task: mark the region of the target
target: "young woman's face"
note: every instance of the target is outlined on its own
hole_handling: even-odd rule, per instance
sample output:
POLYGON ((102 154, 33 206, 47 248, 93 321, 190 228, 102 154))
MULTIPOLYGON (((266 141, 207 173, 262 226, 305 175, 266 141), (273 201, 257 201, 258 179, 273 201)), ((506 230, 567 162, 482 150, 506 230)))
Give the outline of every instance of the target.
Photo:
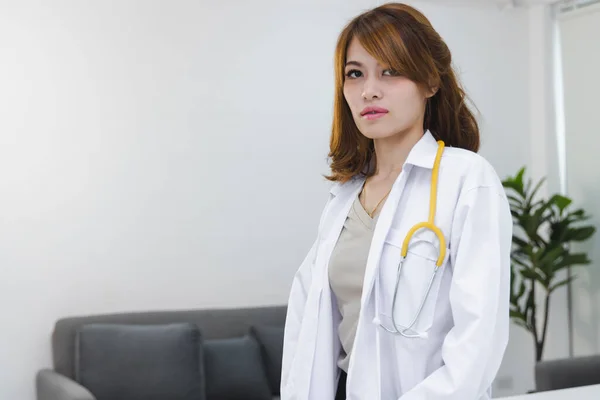
POLYGON ((362 134, 371 139, 380 139, 402 134, 411 130, 416 126, 423 126, 426 99, 432 95, 427 93, 412 81, 379 64, 362 46, 358 40, 352 39, 347 52, 343 92, 357 126, 362 134))

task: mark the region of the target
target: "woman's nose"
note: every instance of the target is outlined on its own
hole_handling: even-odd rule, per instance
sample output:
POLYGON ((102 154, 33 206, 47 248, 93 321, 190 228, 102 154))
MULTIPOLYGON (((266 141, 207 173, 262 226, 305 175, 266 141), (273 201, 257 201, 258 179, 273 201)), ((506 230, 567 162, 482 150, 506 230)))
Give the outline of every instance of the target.
POLYGON ((370 79, 365 82, 363 89, 362 96, 364 100, 369 101, 375 99, 382 99, 382 92, 380 87, 378 83, 374 79, 370 79))

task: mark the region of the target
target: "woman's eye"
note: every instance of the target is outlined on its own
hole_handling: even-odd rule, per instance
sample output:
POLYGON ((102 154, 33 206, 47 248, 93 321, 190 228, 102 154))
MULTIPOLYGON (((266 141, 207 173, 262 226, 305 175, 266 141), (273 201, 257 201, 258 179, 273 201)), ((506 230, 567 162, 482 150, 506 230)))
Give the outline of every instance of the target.
POLYGON ((390 76, 397 76, 401 75, 396 71, 391 69, 387 69, 383 71, 384 75, 387 74, 390 76))
POLYGON ((360 77, 362 73, 360 71, 356 70, 351 70, 346 73, 346 77, 351 78, 356 78, 360 77))

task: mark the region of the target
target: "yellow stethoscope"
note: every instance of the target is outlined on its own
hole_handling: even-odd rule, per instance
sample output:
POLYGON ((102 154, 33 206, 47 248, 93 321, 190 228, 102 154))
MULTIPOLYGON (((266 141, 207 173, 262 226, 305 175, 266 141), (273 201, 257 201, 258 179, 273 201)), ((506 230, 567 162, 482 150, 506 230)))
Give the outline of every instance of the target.
POLYGON ((429 216, 428 221, 418 223, 409 230, 403 242, 401 252, 401 257, 398 268, 391 313, 393 329, 389 329, 381 324, 380 325, 387 331, 394 334, 399 334, 405 337, 410 338, 420 337, 422 335, 408 333, 417 321, 420 315, 431 289, 434 279, 444 260, 446 251, 445 238, 440 228, 436 226, 434 222, 436 210, 438 177, 441 158, 444 148, 444 142, 440 140, 438 146, 433 168, 430 189, 430 193, 429 216), (406 327, 398 327, 395 320, 395 315, 394 311, 395 307, 398 288, 403 263, 407 255, 410 242, 415 232, 420 229, 428 229, 435 233, 439 241, 439 254, 426 291, 421 301, 415 316, 406 327))

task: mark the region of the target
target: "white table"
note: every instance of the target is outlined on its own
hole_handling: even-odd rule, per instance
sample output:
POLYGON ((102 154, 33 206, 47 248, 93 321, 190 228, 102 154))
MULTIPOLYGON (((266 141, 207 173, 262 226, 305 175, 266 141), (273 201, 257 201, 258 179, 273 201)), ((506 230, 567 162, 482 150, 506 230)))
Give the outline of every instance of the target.
POLYGON ((499 398, 501 400, 600 400, 600 385, 590 385, 592 386, 587 386, 565 389, 529 394, 514 396, 499 398))

